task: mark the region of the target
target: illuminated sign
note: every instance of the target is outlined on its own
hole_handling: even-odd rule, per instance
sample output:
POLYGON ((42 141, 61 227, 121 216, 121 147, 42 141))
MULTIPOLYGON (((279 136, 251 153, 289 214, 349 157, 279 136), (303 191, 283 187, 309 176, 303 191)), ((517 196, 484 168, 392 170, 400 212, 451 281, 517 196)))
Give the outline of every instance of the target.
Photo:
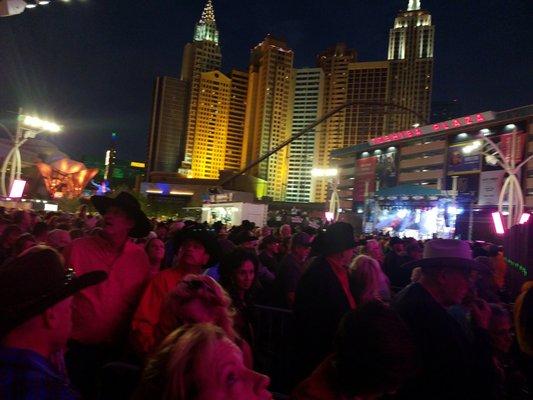
POLYGON ((59 205, 55 204, 48 203, 44 205, 44 211, 58 211, 58 206, 59 205))
POLYGON ((142 162, 138 162, 132 161, 130 164, 131 167, 140 168, 145 168, 145 163, 142 162))
POLYGON ((9 197, 12 198, 21 198, 23 195, 24 189, 26 185, 26 181, 24 180, 17 180, 17 179, 13 181, 10 192, 9 197))
POLYGON ((486 112, 480 113, 433 124, 393 133, 383 136, 371 139, 369 141, 371 145, 379 145, 395 141, 421 136, 426 134, 444 131, 451 129, 465 127, 471 125, 493 120, 495 119, 495 114, 491 110, 486 112))

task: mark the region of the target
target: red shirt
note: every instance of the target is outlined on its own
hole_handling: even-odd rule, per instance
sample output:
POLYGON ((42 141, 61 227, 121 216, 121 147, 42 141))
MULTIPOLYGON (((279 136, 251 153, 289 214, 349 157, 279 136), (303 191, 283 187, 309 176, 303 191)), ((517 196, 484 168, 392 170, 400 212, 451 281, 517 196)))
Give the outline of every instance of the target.
POLYGON ((154 349, 156 341, 155 329, 160 322, 161 311, 165 301, 170 291, 174 289, 181 280, 190 273, 178 268, 171 268, 162 271, 155 275, 146 288, 138 307, 134 315, 131 328, 133 345, 138 353, 144 355, 151 353, 154 349))
POLYGON ((348 268, 338 262, 330 257, 326 259, 331 266, 341 285, 349 303, 351 309, 356 309, 356 304, 355 299, 354 299, 350 289, 348 268))
POLYGON ((135 244, 128 240, 125 244, 121 252, 117 253, 106 240, 98 236, 75 239, 65 251, 67 266, 73 268, 78 275, 97 270, 103 270, 108 273, 108 278, 103 282, 77 293, 73 297, 72 321, 73 325, 71 338, 85 344, 112 344, 119 340, 127 333, 130 321, 149 276, 149 265, 148 258, 144 250, 135 244))

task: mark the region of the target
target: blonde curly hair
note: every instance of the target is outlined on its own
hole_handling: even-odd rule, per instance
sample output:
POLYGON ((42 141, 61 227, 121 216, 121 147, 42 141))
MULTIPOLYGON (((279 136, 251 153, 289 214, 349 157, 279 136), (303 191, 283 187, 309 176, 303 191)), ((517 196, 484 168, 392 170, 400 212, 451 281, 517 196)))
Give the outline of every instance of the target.
POLYGON ((234 341, 237 336, 233 327, 233 319, 234 313, 231 306, 232 302, 225 290, 212 278, 208 276, 191 274, 184 277, 169 294, 166 301, 163 305, 160 316, 160 321, 156 329, 155 339, 156 339, 155 347, 171 332, 186 322, 191 322, 184 313, 184 305, 193 300, 200 300, 204 307, 210 310, 214 316, 213 324, 222 328, 230 340, 234 341))
POLYGON ((223 329, 215 325, 202 323, 185 325, 171 332, 163 341, 158 351, 148 362, 145 369, 138 389, 134 396, 134 400, 149 399, 174 400, 187 400, 194 399, 200 390, 195 379, 194 371, 199 359, 209 353, 218 340, 222 340, 228 337, 223 329))

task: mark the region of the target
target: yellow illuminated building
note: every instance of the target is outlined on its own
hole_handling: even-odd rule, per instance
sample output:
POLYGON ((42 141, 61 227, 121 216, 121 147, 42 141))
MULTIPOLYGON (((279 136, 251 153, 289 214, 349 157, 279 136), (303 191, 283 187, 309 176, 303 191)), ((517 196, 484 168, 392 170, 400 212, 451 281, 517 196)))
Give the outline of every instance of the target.
POLYGON ((222 59, 219 43, 219 33, 217 28, 213 5, 211 0, 207 0, 201 17, 195 28, 193 42, 186 45, 183 54, 181 74, 181 80, 187 83, 189 90, 188 119, 186 129, 186 142, 184 148, 184 155, 180 171, 182 173, 190 176, 192 164, 192 155, 197 128, 195 124, 198 119, 196 114, 199 107, 200 83, 202 73, 221 69, 222 59))
MULTIPOLYGON (((276 39, 269 35, 252 50, 249 71, 249 76, 245 125, 245 134, 243 144, 243 164, 247 165, 291 137, 292 113, 292 71, 294 54, 284 41, 276 39)), ((286 192, 288 169, 288 147, 285 147, 264 161, 251 173, 268 182, 267 195, 277 201, 284 200, 286 192)))
POLYGON ((248 82, 248 72, 233 69, 230 74, 231 80, 231 94, 230 111, 228 127, 228 133, 226 149, 226 156, 225 169, 234 171, 238 171, 243 167, 242 162, 243 144, 247 94, 248 82))
POLYGON ((218 179, 220 170, 225 169, 226 150, 231 94, 231 80, 219 71, 201 73, 195 125, 195 139, 193 144, 191 162, 191 172, 190 177, 204 179, 218 179))

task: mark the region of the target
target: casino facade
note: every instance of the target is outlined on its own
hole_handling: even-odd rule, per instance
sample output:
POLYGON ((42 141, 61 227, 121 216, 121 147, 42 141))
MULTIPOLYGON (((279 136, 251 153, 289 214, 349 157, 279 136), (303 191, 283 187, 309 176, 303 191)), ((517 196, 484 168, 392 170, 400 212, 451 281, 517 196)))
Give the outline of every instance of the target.
MULTIPOLYGON (((336 150, 331 153, 332 163, 339 170, 338 191, 342 213, 359 215, 365 231, 389 229, 391 224, 398 234, 409 234, 423 238, 434 236, 431 232, 438 224, 439 236, 447 237, 460 236, 464 238, 482 237, 487 228, 485 224, 486 215, 497 208, 500 190, 506 176, 505 171, 483 153, 484 137, 491 139, 508 158, 511 153, 511 138, 515 146, 513 154, 517 165, 533 153, 533 104, 523 107, 499 112, 487 111, 429 125, 416 127, 410 130, 393 133, 372 139, 367 143, 336 150), (412 229, 424 224, 424 219, 429 220, 427 229, 412 229)), ((533 159, 522 167, 518 177, 524 196, 525 210, 533 211, 533 159)))

